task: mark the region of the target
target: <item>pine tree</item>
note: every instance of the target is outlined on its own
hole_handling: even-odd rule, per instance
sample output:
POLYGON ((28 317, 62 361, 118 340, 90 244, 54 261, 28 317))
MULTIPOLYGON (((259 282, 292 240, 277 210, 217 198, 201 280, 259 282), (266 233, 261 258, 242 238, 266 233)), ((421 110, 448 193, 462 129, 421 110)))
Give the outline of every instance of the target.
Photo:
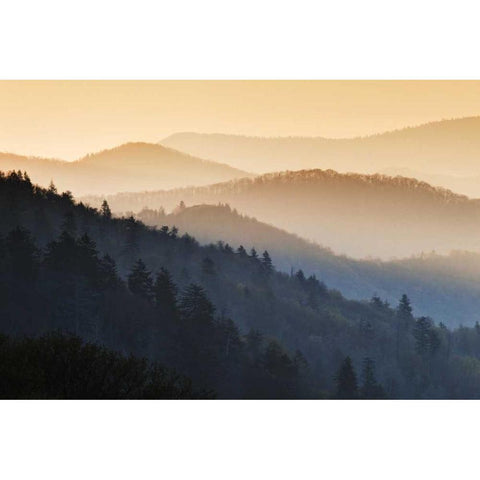
POLYGON ((398 361, 400 355, 400 351, 403 345, 406 333, 410 330, 411 326, 414 322, 414 319, 412 313, 412 309, 410 301, 406 294, 403 294, 400 300, 396 310, 396 356, 398 361))
POLYGON ((118 275, 116 266, 115 262, 112 257, 107 254, 102 257, 99 264, 100 284, 101 287, 107 289, 113 289, 120 285, 121 281, 118 275))
POLYGON ((124 249, 123 247, 122 255, 126 257, 127 260, 131 260, 136 257, 139 251, 138 239, 139 227, 138 222, 131 216, 126 219, 125 224, 126 235, 124 249))
POLYGON ((163 317, 172 320, 177 317, 177 288, 168 270, 162 267, 159 273, 157 273, 155 283, 153 288, 155 303, 157 309, 163 317))
POLYGON ((265 368, 271 375, 288 380, 296 376, 296 369, 294 364, 288 355, 279 344, 276 340, 272 340, 267 346, 264 357, 264 364, 265 368))
POLYGON ((348 355, 342 363, 336 377, 336 398, 341 399, 354 399, 358 398, 358 388, 356 375, 352 363, 351 359, 348 355))
POLYGON ((304 284, 306 280, 303 270, 301 270, 301 269, 297 271, 295 275, 295 279, 302 285, 304 284))
POLYGON ((104 199, 101 206, 100 212, 102 217, 106 219, 110 219, 112 216, 111 210, 108 203, 106 199, 104 199))
POLYGON ((208 298, 204 289, 200 286, 196 284, 190 284, 184 291, 180 300, 179 308, 182 318, 182 320, 192 327, 201 327, 213 325, 215 308, 208 298))
POLYGON ((49 196, 54 196, 58 194, 57 188, 56 187, 52 179, 51 181, 48 188, 47 192, 49 196))
POLYGON ((413 333, 415 340, 415 345, 416 349, 419 354, 426 354, 428 350, 429 344, 429 323, 427 317, 421 317, 416 321, 413 333))
POLYGON ((151 275, 151 272, 147 270, 146 266, 140 258, 134 265, 131 272, 128 276, 128 286, 130 290, 133 294, 145 299, 146 300, 151 301, 153 297, 153 283, 151 275))
POLYGON ((237 254, 241 257, 243 258, 247 256, 247 253, 245 249, 242 245, 240 245, 237 250, 237 254))
POLYGON ((273 270, 273 266, 271 258, 268 252, 268 251, 265 250, 262 255, 261 263, 264 271, 268 274, 270 274, 273 270))
POLYGON ((250 257, 254 259, 257 259, 258 257, 258 255, 255 249, 256 248, 252 248, 250 251, 250 257))
POLYGON ((440 345, 440 339, 437 333, 434 329, 432 321, 429 318, 422 316, 415 323, 413 334, 415 341, 415 347, 417 352, 421 355, 426 355, 428 354, 433 355, 438 349, 440 345))
POLYGON ((373 359, 366 357, 363 361, 362 370, 362 374, 363 384, 361 390, 361 397, 365 399, 378 399, 385 398, 385 394, 382 387, 377 382, 375 375, 375 363, 373 359))
POLYGON ((412 309, 410 301, 406 294, 403 294, 399 302, 397 309, 397 317, 399 318, 402 328, 408 329, 409 323, 413 320, 412 309))
POLYGON ((376 308, 378 309, 382 309, 384 305, 382 301, 379 296, 375 294, 376 295, 373 295, 370 301, 371 305, 376 308))
POLYGON ((95 242, 85 233, 77 242, 78 258, 78 263, 79 271, 87 276, 93 281, 100 281, 98 274, 98 268, 99 262, 98 257, 98 253, 95 242))
POLYGON ((51 242, 47 245, 44 261, 47 266, 51 269, 60 272, 69 272, 72 274, 78 272, 79 266, 77 251, 77 243, 74 237, 66 231, 63 231, 60 235, 58 239, 51 242))

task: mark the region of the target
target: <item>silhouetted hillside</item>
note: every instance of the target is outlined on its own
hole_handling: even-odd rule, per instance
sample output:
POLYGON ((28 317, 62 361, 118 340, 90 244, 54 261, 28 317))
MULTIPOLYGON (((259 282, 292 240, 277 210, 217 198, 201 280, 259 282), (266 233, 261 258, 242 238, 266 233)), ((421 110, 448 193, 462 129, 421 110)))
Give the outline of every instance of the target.
MULTIPOLYGON (((226 203, 242 213, 328 247, 337 253, 361 258, 370 256, 384 258, 403 257, 434 250, 445 254, 453 250, 467 250, 480 251, 480 201, 470 199, 410 178, 376 175, 340 174, 331 170, 309 170, 267 174, 251 179, 242 179, 204 187, 122 194, 106 197, 114 212, 139 211, 144 207, 172 209, 182 201, 187 205, 226 203)), ((84 200, 98 207, 102 199, 89 197, 84 200)))
POLYGON ((75 195, 96 194, 110 194, 118 192, 165 188, 174 188, 192 185, 203 185, 249 176, 247 172, 238 170, 226 165, 200 159, 169 148, 147 143, 128 143, 115 148, 92 154, 74 162, 27 157, 6 153, 0 153, 0 170, 25 170, 34 182, 47 187, 52 179, 60 190, 71 190, 75 195))
POLYGON ((57 332, 37 338, 11 338, 0 334, 0 399, 184 399, 211 398, 213 394, 206 392, 193 392, 190 380, 158 365, 132 356, 126 357, 118 353, 97 345, 83 342, 79 337, 61 334, 57 332))
POLYGON ((190 377, 195 389, 215 390, 220 398, 384 398, 480 398, 480 327, 451 330, 425 317, 416 318, 407 295, 403 295, 395 309, 377 297, 362 302, 345 300, 340 293, 330 290, 315 277, 296 270, 289 275, 276 271, 275 260, 266 252, 235 250, 226 243, 201 247, 191 235, 180 236, 175 228, 152 229, 131 218, 112 218, 108 204, 104 203, 100 211, 75 203, 69 194, 58 195, 53 187, 47 190, 35 186, 21 173, 0 176, 0 330, 7 335, 37 335, 59 329, 121 352, 144 356, 190 377), (362 383, 352 382, 356 371, 362 383))
POLYGON ((297 236, 240 214, 226 205, 200 205, 195 207, 177 208, 171 215, 164 212, 145 209, 136 214, 136 218, 149 225, 177 227, 180 232, 189 232, 204 245, 221 239, 235 248, 241 245, 249 248, 253 246, 260 251, 267 249, 274 258, 276 267, 286 273, 302 269, 307 276, 313 274, 331 287, 339 290, 348 298, 360 300, 376 294, 393 304, 403 293, 408 291, 419 315, 429 315, 451 326, 462 324, 471 325, 480 320, 480 254, 465 252, 454 252, 447 256, 431 254, 392 262, 358 260, 336 255, 330 250, 304 240, 297 236))
POLYGON ((459 175, 467 175, 480 174, 480 117, 465 118, 441 121, 366 137, 348 139, 332 139, 317 137, 298 137, 266 138, 216 134, 178 133, 161 140, 162 144, 208 159, 225 162, 235 167, 258 173, 273 171, 321 168, 345 172, 350 171, 366 173, 374 173, 389 167, 405 167, 436 173, 445 173, 459 175))

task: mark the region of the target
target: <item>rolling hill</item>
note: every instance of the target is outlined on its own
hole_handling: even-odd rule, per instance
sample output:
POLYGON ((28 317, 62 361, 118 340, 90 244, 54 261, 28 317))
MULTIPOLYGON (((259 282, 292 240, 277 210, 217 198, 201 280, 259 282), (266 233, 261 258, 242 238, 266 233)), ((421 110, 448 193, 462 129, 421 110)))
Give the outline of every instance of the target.
POLYGON ((369 260, 358 260, 336 255, 330 250, 302 239, 285 231, 240 214, 226 205, 199 205, 191 207, 178 208, 171 214, 145 209, 135 216, 145 224, 158 227, 165 225, 178 228, 180 233, 188 232, 203 244, 215 243, 218 239, 237 249, 241 244, 248 250, 253 247, 259 252, 268 250, 277 268, 287 273, 302 269, 306 276, 313 275, 325 282, 329 287, 337 289, 348 298, 359 300, 377 295, 392 304, 405 292, 409 293, 418 315, 429 315, 451 326, 471 325, 480 320, 480 254, 465 252, 454 252, 446 256, 431 254, 401 260, 385 262, 369 260))
POLYGON ((117 147, 92 154, 73 162, 22 156, 6 153, 0 153, 0 169, 5 171, 12 170, 26 171, 33 181, 47 187, 52 180, 60 190, 71 190, 75 195, 98 194, 112 194, 117 192, 179 187, 191 185, 202 185, 250 176, 247 172, 241 171, 226 165, 200 159, 163 146, 145 143, 128 143, 117 147))
MULTIPOLYGON (((448 253, 452 250, 480 251, 480 202, 410 178, 379 175, 341 174, 331 170, 309 170, 268 174, 250 179, 241 179, 209 186, 161 191, 122 194, 106 197, 114 212, 139 211, 144 207, 172 209, 182 201, 187 205, 226 203, 244 214, 330 248, 337 253, 359 258, 370 257, 388 259, 394 257, 406 257, 424 252, 448 253)), ((99 206, 103 198, 90 197, 83 199, 95 206, 99 206)))
POLYGON ((409 168, 438 174, 471 175, 480 175, 480 117, 469 117, 457 119, 441 121, 365 137, 334 139, 318 137, 290 137, 272 138, 250 137, 234 135, 189 133, 177 133, 162 140, 161 144, 211 160, 224 162, 236 167, 259 173, 286 170, 312 169, 316 168, 331 169, 342 172, 376 173, 390 167, 401 168, 409 168))

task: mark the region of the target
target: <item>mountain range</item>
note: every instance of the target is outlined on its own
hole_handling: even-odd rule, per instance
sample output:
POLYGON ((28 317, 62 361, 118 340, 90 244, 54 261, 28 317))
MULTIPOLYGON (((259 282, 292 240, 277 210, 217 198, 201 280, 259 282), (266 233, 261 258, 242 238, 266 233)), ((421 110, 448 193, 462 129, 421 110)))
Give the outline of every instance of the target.
MULTIPOLYGON (((448 253, 452 250, 480 251, 480 200, 474 200, 411 178, 380 175, 343 174, 330 170, 316 170, 283 172, 242 179, 201 187, 119 194, 106 197, 113 211, 118 213, 130 211, 137 212, 144 207, 171 210, 183 201, 187 206, 224 203, 244 214, 330 248, 337 253, 359 258, 370 257, 388 259, 395 257, 406 257, 426 252, 448 253)), ((100 206, 103 197, 84 197, 84 201, 94 206, 100 206)))
MULTIPOLYGON (((468 117, 459 119, 445 120, 364 137, 348 138, 294 137, 265 138, 235 135, 194 133, 190 132, 177 133, 161 140, 161 144, 211 160, 224 162, 237 168, 245 169, 258 174, 283 170, 320 169, 332 169, 342 172, 377 173, 387 168, 407 168, 439 174, 471 176, 480 174, 480 117, 468 117)), ((476 190, 476 195, 480 197, 480 191, 476 190)))
POLYGON ((201 159, 160 145, 144 143, 127 143, 114 148, 88 155, 74 162, 23 156, 7 153, 0 153, 0 170, 6 171, 13 170, 27 171, 32 181, 47 187, 52 180, 58 189, 71 191, 76 195, 99 194, 112 194, 118 192, 181 187, 189 185, 202 185, 250 176, 247 172, 238 170, 227 165, 201 159))

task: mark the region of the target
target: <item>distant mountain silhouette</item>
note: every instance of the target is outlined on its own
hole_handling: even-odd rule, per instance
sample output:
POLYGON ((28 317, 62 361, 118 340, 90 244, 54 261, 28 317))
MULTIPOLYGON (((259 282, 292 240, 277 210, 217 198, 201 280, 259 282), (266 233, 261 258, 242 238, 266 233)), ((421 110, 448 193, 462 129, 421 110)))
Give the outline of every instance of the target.
POLYGON ((189 233, 203 244, 214 243, 221 240, 236 248, 242 245, 248 250, 253 247, 258 251, 268 250, 275 262, 277 268, 288 273, 302 269, 305 275, 314 275, 349 298, 358 300, 370 297, 374 293, 394 304, 404 291, 411 292, 410 296, 420 315, 429 315, 450 325, 471 324, 480 319, 480 254, 465 252, 454 252, 447 256, 429 254, 398 261, 382 262, 370 260, 356 260, 343 256, 335 255, 332 251, 287 232, 238 213, 227 205, 199 205, 191 207, 178 208, 171 214, 145 209, 135 216, 145 224, 160 227, 164 225, 178 228, 180 233, 189 233))
POLYGON ((160 145, 144 143, 128 143, 117 147, 92 154, 74 162, 21 156, 8 153, 0 153, 0 170, 17 170, 26 171, 34 182, 47 186, 52 179, 60 190, 71 190, 75 195, 98 194, 110 194, 118 192, 170 188, 192 185, 203 185, 249 176, 247 172, 238 170, 226 165, 200 159, 160 145))
POLYGON ((177 133, 162 140, 161 144, 212 160, 225 162, 235 167, 258 173, 263 173, 288 169, 293 170, 319 168, 347 172, 375 173, 389 167, 408 168, 435 173, 466 175, 480 174, 480 117, 469 117, 460 119, 446 120, 365 137, 338 139, 333 139, 318 137, 290 137, 272 138, 250 137, 235 135, 189 133, 177 133))
MULTIPOLYGON (((368 256, 381 258, 404 257, 433 250, 444 253, 454 250, 480 250, 480 200, 473 200, 410 178, 377 175, 342 174, 329 170, 310 170, 269 174, 250 179, 243 179, 202 187, 150 192, 122 194, 106 198, 115 212, 138 211, 144 207, 172 209, 182 201, 187 205, 227 203, 240 212, 331 248, 337 253, 363 258, 368 256)), ((99 206, 103 198, 88 197, 84 199, 94 206, 99 206)))

